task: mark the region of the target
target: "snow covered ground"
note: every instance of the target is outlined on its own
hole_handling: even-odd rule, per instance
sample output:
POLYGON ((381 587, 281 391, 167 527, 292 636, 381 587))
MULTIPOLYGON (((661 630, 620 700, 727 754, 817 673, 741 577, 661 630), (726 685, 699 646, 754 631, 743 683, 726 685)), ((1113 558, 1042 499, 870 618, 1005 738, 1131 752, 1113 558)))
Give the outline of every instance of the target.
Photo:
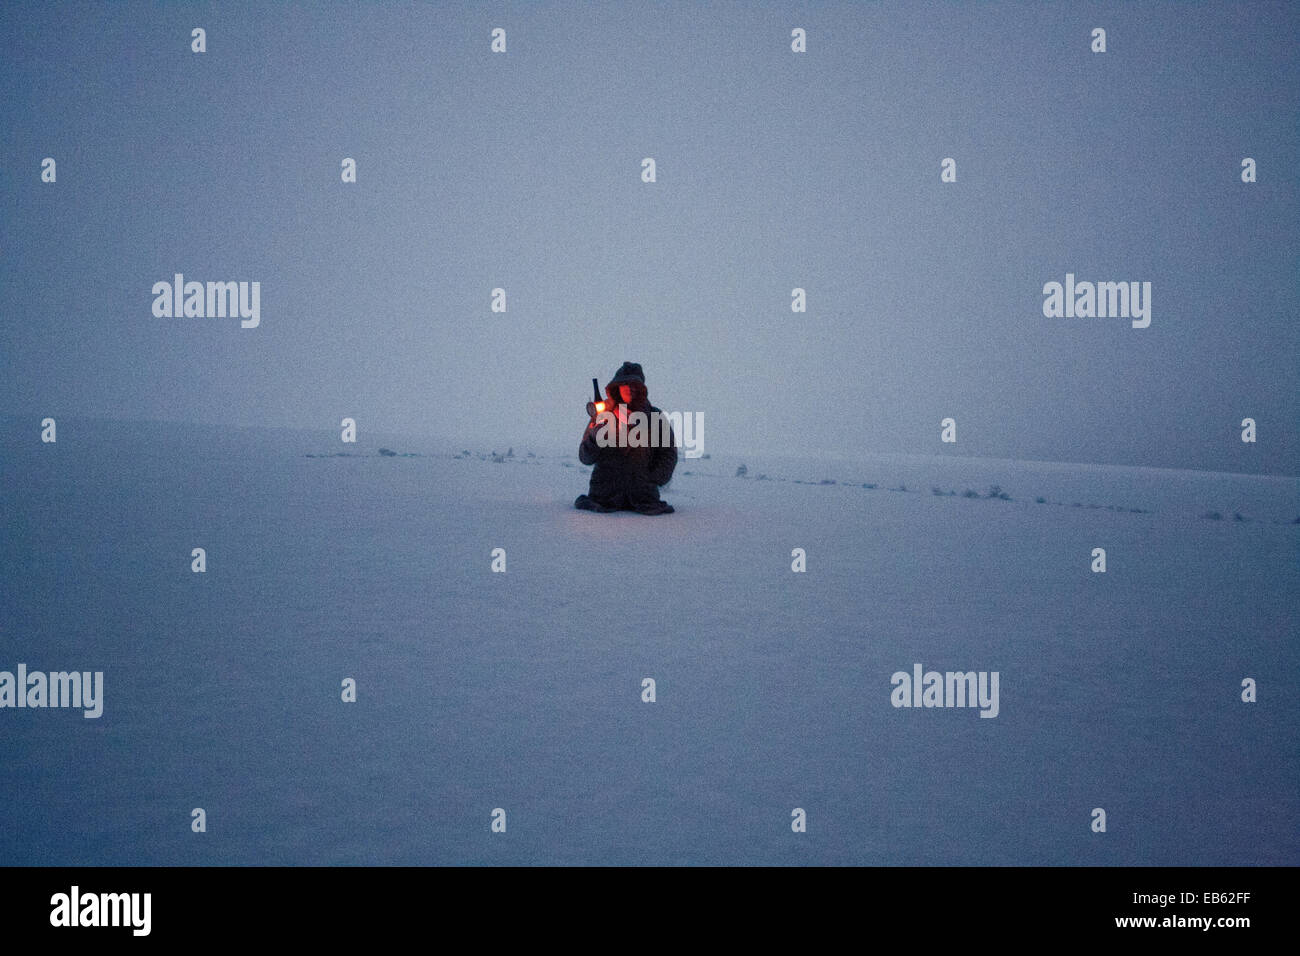
POLYGON ((862 462, 751 460, 683 460, 665 495, 674 516, 598 515, 571 509, 589 474, 568 451, 514 450, 367 434, 353 447, 326 433, 60 419, 57 444, 43 445, 34 421, 0 422, 0 669, 104 671, 104 716, 91 720, 72 710, 0 708, 0 862, 8 864, 732 864, 1300 864, 1297 627, 1300 482, 1293 479, 1022 462, 882 457, 862 462), (894 708, 890 675, 924 669, 1000 672, 999 714, 989 720, 973 708, 894 708), (206 549, 207 572, 190 572, 192 548, 206 549), (1245 677, 1258 681, 1258 703, 1241 702, 1245 677), (507 573, 491 573, 493 548, 506 549, 507 573), (507 832, 490 832, 493 808, 506 809, 507 832), (194 807, 206 810, 207 833, 190 832, 194 807), (807 833, 791 832, 793 808, 807 811, 807 833), (1106 573, 1091 572, 1093 547, 1106 549, 1106 573), (357 703, 339 699, 346 677, 357 680, 357 703), (792 549, 806 550, 807 572, 791 572, 792 549), (1091 832, 1095 807, 1107 811, 1106 833, 1091 832), (641 701, 645 677, 656 681, 656 702, 641 701))

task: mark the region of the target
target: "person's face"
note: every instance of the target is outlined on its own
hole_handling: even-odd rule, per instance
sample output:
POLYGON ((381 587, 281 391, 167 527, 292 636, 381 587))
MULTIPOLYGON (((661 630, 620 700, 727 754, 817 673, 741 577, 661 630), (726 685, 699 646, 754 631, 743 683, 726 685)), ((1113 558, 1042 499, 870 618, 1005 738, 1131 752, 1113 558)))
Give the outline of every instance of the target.
POLYGON ((618 388, 620 397, 623 403, 629 403, 632 399, 633 391, 630 385, 622 384, 618 388))

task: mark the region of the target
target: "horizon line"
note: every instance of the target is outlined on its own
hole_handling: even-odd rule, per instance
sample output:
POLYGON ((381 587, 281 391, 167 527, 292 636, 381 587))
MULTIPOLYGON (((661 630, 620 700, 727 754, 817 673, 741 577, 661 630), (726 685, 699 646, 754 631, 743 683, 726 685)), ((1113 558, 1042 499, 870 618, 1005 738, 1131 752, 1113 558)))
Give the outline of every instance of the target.
MULTIPOLYGON (((892 456, 941 460, 952 459, 970 461, 1114 468, 1118 469, 1167 471, 1231 477, 1300 480, 1300 474, 1235 472, 1201 468, 1192 468, 1163 465, 1138 465, 1109 462, 1092 462, 1054 459, 1014 458, 991 456, 883 451, 874 452, 874 456, 892 456)), ((147 423, 224 428, 233 430, 248 429, 310 433, 333 431, 328 426, 319 428, 291 425, 246 424, 225 422, 221 423, 159 418, 121 418, 108 415, 73 414, 66 416, 74 420, 105 421, 124 424, 147 423)), ((385 431, 375 428, 378 434, 417 437, 450 442, 464 442, 465 438, 399 429, 385 431)), ((811 460, 838 461, 870 461, 871 455, 861 457, 827 455, 824 459, 811 460)), ((755 452, 751 453, 770 458, 808 458, 806 454, 792 453, 787 454, 755 452)), ((10 412, 0 413, 2 419, 19 419, 25 416, 10 412)), ((723 455, 736 458, 744 453, 724 451, 723 455)), ((699 462, 700 457, 680 460, 699 462)))

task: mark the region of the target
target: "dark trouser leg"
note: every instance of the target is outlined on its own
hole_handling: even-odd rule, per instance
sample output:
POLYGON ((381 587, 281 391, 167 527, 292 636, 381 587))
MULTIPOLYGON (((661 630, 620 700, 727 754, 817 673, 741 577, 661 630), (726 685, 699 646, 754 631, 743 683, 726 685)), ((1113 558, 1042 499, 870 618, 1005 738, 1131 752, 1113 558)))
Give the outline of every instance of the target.
POLYGON ((578 496, 574 503, 574 507, 582 510, 586 510, 603 513, 618 510, 616 507, 612 507, 599 499, 594 499, 585 494, 578 496))

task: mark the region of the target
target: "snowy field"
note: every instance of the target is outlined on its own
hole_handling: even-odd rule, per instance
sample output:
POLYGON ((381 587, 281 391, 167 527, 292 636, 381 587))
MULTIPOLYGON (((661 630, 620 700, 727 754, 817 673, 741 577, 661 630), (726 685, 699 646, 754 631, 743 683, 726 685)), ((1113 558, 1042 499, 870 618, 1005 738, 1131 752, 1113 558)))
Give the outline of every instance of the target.
POLYGON ((507 448, 369 434, 345 447, 336 434, 60 419, 57 444, 41 444, 36 422, 4 419, 0 429, 0 669, 104 671, 103 716, 62 709, 0 708, 0 864, 968 864, 1207 865, 1300 864, 1297 628, 1300 483, 1296 479, 953 458, 880 458, 859 462, 752 460, 683 460, 663 496, 678 509, 672 516, 598 515, 571 509, 589 474, 570 450, 507 448), (998 716, 985 720, 976 708, 894 708, 890 675, 924 669, 1000 673, 998 716), (192 548, 206 549, 207 572, 190 572, 192 548), (1241 701, 1243 678, 1258 681, 1258 703, 1241 701), (492 809, 506 809, 507 832, 490 832, 492 809), (492 549, 505 548, 507 573, 491 573, 492 549), (194 807, 206 810, 207 833, 190 832, 194 807), (1106 549, 1106 573, 1091 572, 1093 547, 1106 549), (807 811, 807 833, 791 832, 794 807, 807 811), (346 677, 357 680, 357 703, 339 699, 346 677), (792 549, 806 550, 807 572, 791 572, 792 549), (1106 833, 1090 829, 1095 807, 1107 811, 1106 833), (641 701, 644 677, 656 681, 656 702, 641 701))

